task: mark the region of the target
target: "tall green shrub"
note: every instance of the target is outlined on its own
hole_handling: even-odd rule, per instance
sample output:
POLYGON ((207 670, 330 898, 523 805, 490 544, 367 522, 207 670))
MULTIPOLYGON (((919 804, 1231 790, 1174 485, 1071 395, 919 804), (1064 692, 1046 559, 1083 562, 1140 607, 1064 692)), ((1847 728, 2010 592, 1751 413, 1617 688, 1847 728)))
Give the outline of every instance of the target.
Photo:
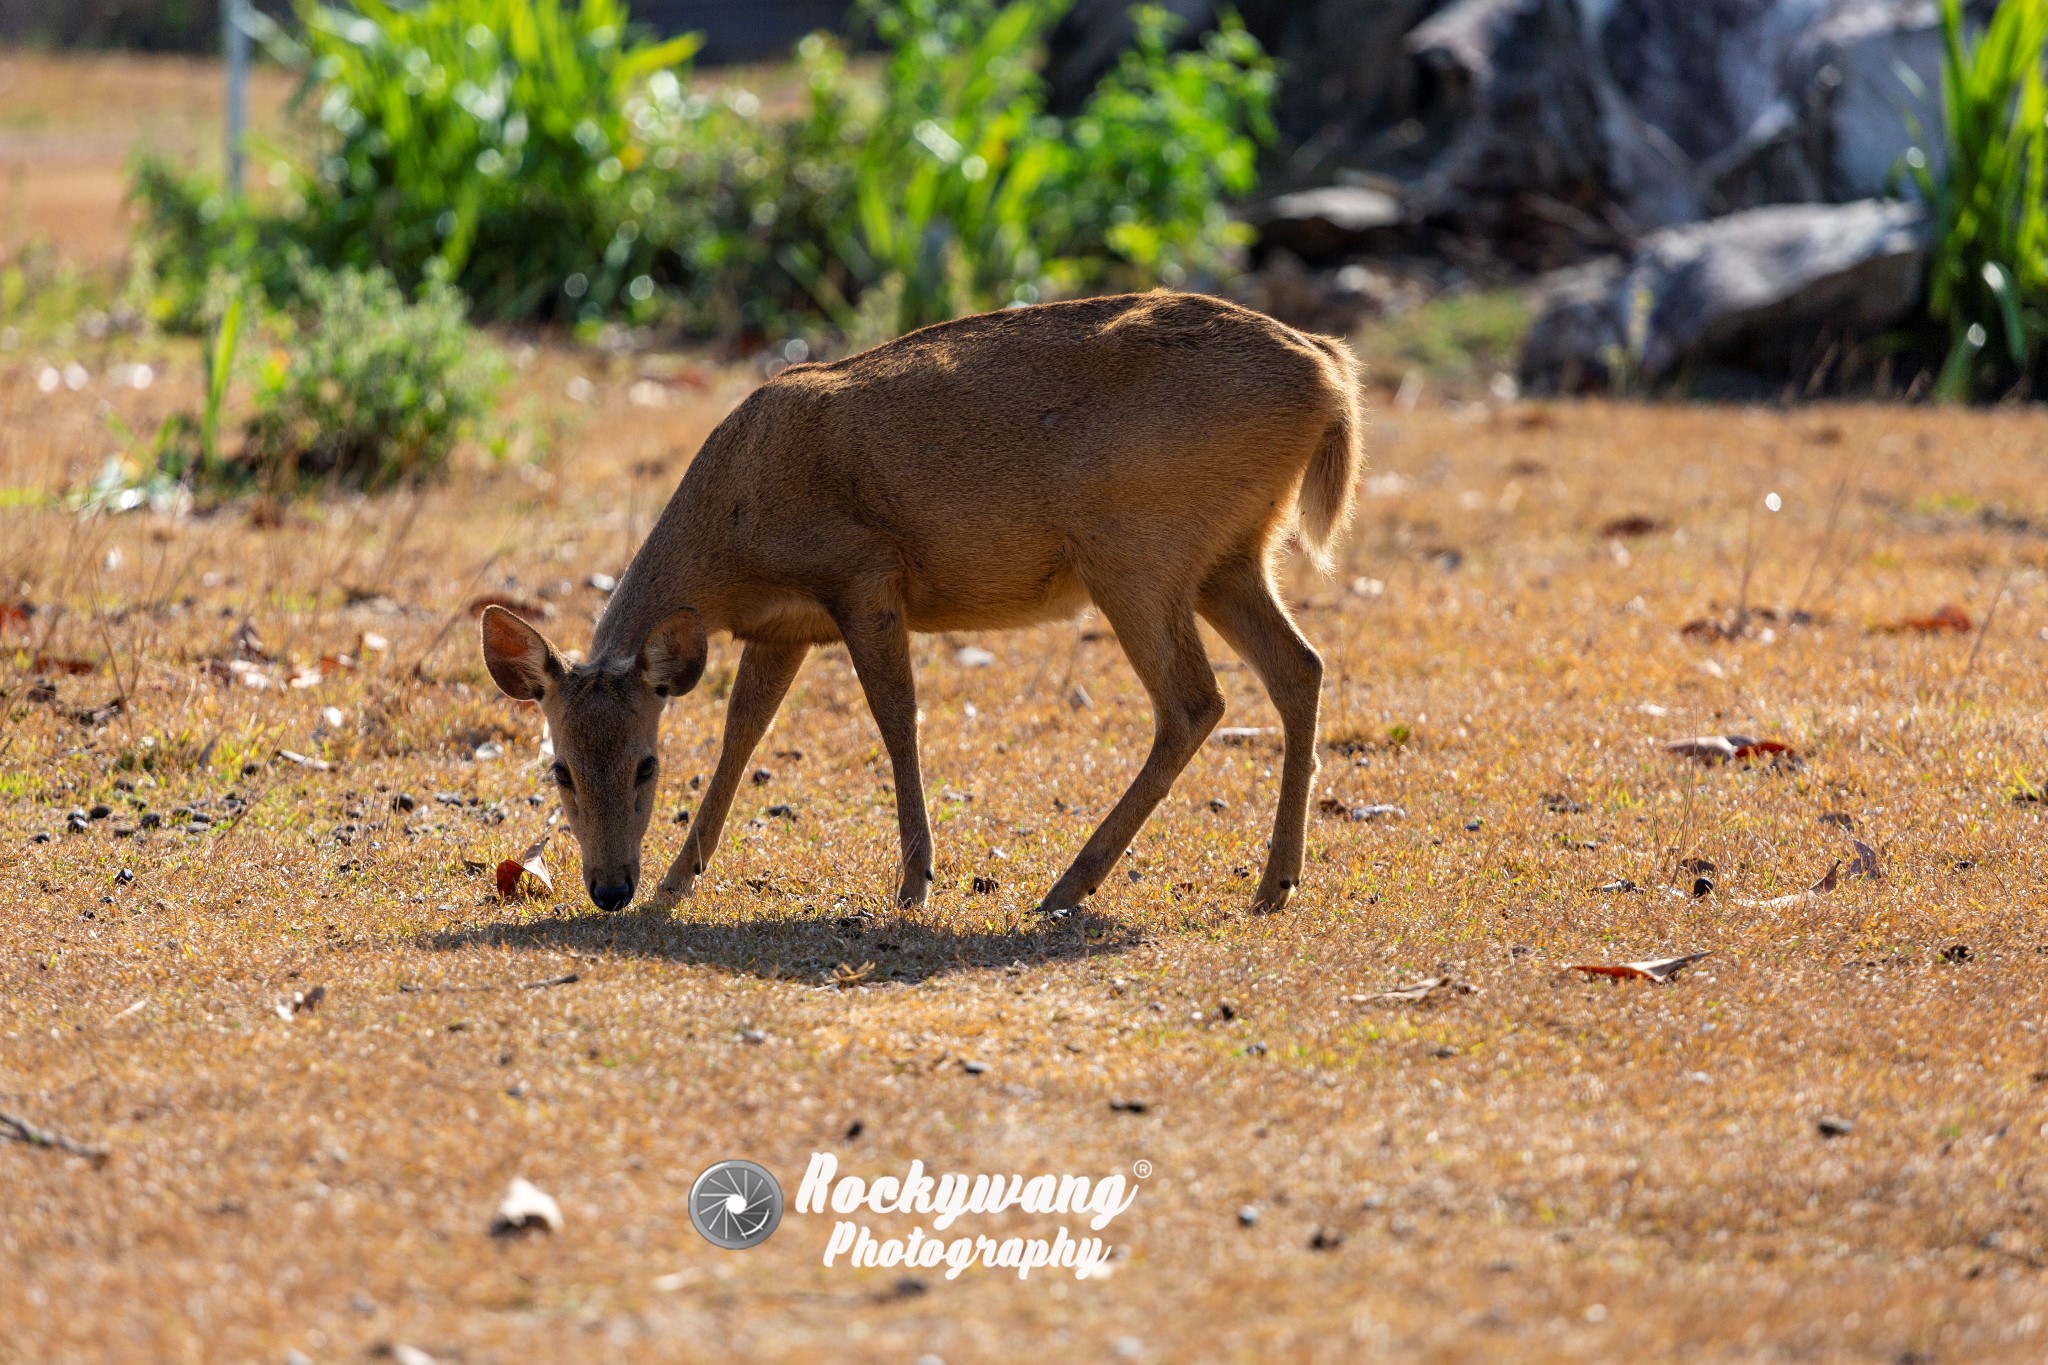
POLYGON ((411 286, 438 260, 483 317, 505 319, 608 313, 646 302, 675 273, 643 225, 667 190, 666 179, 627 106, 641 85, 680 96, 675 68, 685 65, 700 43, 693 35, 647 44, 630 37, 624 0, 430 0, 403 6, 383 0, 354 0, 352 11, 300 0, 321 135, 315 162, 298 180, 301 240, 328 265, 382 266, 411 286))
POLYGON ((665 322, 743 342, 800 334, 858 344, 967 311, 1091 290, 1173 284, 1226 274, 1246 233, 1224 204, 1255 187, 1258 143, 1271 136, 1272 64, 1233 17, 1191 51, 1173 50, 1171 15, 1154 5, 1137 8, 1138 40, 1072 120, 1048 113, 1042 76, 1044 38, 1072 0, 863 0, 861 10, 886 54, 880 73, 852 70, 839 43, 819 33, 798 46, 805 97, 799 111, 769 115, 746 90, 693 90, 680 73, 695 40, 646 45, 627 36, 621 0, 358 0, 351 10, 300 0, 307 40, 296 49, 320 123, 313 160, 287 169, 288 194, 240 206, 155 162, 139 166, 136 185, 166 320, 195 319, 220 268, 256 284, 273 303, 291 302, 290 246, 324 267, 385 268, 406 288, 442 268, 484 319, 665 322))
POLYGON ((2037 376, 2043 338, 2048 336, 2048 153, 2048 86, 2043 77, 2044 47, 2048 47, 2048 0, 2003 0, 1981 37, 1966 34, 1961 0, 1941 0, 1940 18, 1944 43, 1941 104, 1944 121, 1944 165, 1936 173, 1924 152, 1908 155, 1909 168, 1934 220, 1929 283, 1929 314, 1950 333, 1948 354, 1935 387, 1936 396, 1956 402, 2037 376))
POLYGON ((977 309, 1100 288, 1141 287, 1225 273, 1247 230, 1228 216, 1224 202, 1255 187, 1258 144, 1272 135, 1273 65, 1233 16, 1193 51, 1172 51, 1173 17, 1155 5, 1136 8, 1139 39, 1071 121, 1049 114, 1041 72, 1044 39, 1072 0, 867 0, 861 9, 888 55, 877 83, 849 79, 839 45, 817 34, 800 46, 809 99, 804 115, 772 128, 747 128, 716 106, 700 111, 701 124, 674 140, 702 149, 684 162, 700 178, 682 198, 721 209, 684 247, 698 297, 766 332, 801 324, 788 314, 823 314, 842 332, 866 340, 977 309), (709 151, 726 144, 745 149, 725 159, 709 151))

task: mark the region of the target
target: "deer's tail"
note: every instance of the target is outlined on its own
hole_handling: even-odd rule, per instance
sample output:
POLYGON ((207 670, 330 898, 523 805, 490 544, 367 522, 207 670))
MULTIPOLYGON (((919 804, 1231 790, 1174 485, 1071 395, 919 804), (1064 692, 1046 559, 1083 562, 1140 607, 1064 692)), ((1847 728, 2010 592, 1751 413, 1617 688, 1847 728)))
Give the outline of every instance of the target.
POLYGON ((1298 499, 1300 540, 1318 569, 1326 573, 1332 571, 1334 546, 1351 519, 1356 487, 1364 466, 1364 423, 1360 400, 1357 361, 1344 342, 1329 337, 1309 338, 1327 357, 1331 385, 1337 402, 1335 414, 1305 472, 1298 499))

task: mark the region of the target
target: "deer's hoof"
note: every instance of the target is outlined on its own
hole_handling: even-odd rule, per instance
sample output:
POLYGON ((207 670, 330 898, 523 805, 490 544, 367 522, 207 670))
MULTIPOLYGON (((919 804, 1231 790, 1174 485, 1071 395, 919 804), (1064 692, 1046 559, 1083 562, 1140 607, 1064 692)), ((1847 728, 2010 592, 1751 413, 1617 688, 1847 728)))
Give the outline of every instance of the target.
POLYGON ((1286 908, 1296 888, 1296 883, 1289 881, 1283 881, 1271 888, 1261 887, 1252 904, 1252 912, 1256 914, 1276 913, 1286 908))

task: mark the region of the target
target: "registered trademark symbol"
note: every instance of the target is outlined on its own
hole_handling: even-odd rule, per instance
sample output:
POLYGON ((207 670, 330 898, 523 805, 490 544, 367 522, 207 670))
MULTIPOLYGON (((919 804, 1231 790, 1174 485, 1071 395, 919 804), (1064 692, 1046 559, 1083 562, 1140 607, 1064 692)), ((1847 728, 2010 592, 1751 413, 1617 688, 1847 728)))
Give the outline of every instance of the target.
POLYGON ((1135 1176, 1140 1179, 1148 1178, 1152 1174, 1153 1166, 1149 1160, 1140 1159, 1133 1163, 1132 1169, 1135 1176))

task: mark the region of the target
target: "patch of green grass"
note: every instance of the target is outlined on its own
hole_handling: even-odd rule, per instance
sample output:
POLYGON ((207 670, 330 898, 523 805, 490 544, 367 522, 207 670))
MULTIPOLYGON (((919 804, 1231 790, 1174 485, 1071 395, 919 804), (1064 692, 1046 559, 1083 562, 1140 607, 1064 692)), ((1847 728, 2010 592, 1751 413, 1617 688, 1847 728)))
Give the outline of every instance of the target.
POLYGON ((1399 385, 1407 374, 1415 373, 1432 386, 1459 392, 1484 387, 1495 373, 1513 371, 1516 354, 1530 321, 1528 301, 1519 290, 1499 289, 1439 297, 1417 309, 1371 323, 1353 341, 1369 376, 1388 387, 1399 385))

